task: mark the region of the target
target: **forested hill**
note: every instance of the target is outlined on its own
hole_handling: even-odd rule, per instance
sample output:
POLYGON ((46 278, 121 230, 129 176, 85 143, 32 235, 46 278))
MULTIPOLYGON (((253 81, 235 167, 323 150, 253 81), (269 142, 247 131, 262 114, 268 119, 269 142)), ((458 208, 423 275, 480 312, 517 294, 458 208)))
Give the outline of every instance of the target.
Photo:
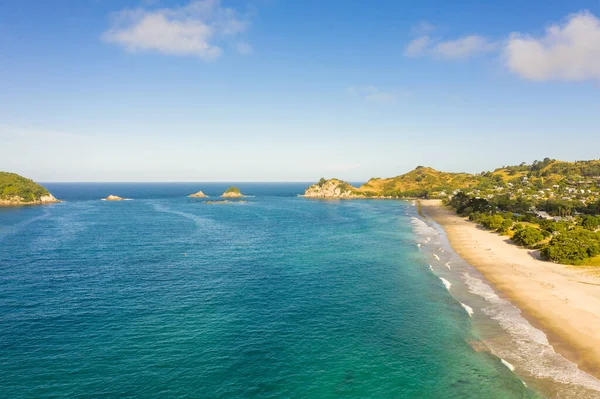
POLYGON ((56 199, 51 195, 47 189, 31 180, 14 173, 4 172, 0 172, 0 205, 7 205, 30 204, 37 203, 56 202, 56 199))

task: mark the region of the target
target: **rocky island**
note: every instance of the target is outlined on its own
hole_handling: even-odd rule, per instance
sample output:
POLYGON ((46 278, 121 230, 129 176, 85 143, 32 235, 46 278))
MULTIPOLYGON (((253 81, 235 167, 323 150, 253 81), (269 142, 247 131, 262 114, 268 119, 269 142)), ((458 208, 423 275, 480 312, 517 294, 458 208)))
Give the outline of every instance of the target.
POLYGON ((40 205, 61 202, 54 197, 47 189, 31 180, 14 173, 4 172, 0 172, 0 206, 40 205))
POLYGON ((238 188, 234 186, 230 186, 221 196, 221 197, 228 198, 235 198, 244 197, 244 195, 240 192, 239 188, 238 188))
POLYGON ((110 195, 105 198, 102 200, 111 201, 121 201, 126 199, 118 196, 112 195, 110 195))
POLYGON ((191 194, 187 197, 194 198, 204 198, 209 197, 201 191, 196 192, 198 193, 191 194))
POLYGON ((322 178, 319 182, 307 188, 304 194, 304 197, 311 198, 363 198, 364 194, 360 193, 357 189, 348 183, 338 179, 333 178, 328 180, 322 178))

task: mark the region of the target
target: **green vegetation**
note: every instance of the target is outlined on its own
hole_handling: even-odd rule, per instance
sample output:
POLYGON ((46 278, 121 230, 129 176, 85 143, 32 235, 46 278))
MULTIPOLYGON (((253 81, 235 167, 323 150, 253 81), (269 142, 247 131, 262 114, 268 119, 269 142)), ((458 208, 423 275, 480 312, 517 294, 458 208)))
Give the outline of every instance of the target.
POLYGON ((241 191, 237 187, 233 186, 231 186, 223 193, 226 194, 237 194, 241 195, 241 191))
POLYGON ((512 238, 513 241, 518 244, 527 247, 532 248, 541 241, 545 239, 545 234, 538 228, 528 226, 520 230, 515 232, 512 238))
POLYGON ((561 263, 579 265, 600 254, 600 233, 591 231, 577 227, 554 237, 547 246, 541 252, 543 257, 554 262, 561 263))
POLYGON ((557 263, 577 265, 589 265, 596 264, 600 251, 600 216, 577 213, 573 216, 563 217, 557 216, 553 217, 538 213, 532 203, 531 208, 521 213, 515 213, 511 211, 524 209, 525 200, 519 197, 510 199, 506 197, 485 199, 475 197, 459 192, 446 203, 456 209, 457 213, 467 217, 471 220, 491 230, 495 230, 501 234, 509 236, 516 244, 529 248, 540 249, 543 258, 557 263))
POLYGON ((14 173, 0 172, 0 200, 11 200, 17 197, 21 198, 23 202, 34 202, 40 200, 41 197, 49 194, 48 190, 31 180, 14 173))
POLYGON ((456 190, 468 187, 476 186, 479 182, 479 176, 463 173, 451 173, 441 172, 434 169, 422 166, 418 166, 416 169, 408 173, 392 178, 385 179, 375 178, 371 179, 357 190, 367 196, 403 197, 422 198, 433 198, 444 197, 456 190))
POLYGON ((316 184, 320 187, 330 181, 340 190, 367 197, 414 198, 441 198, 460 214, 488 229, 510 237, 516 244, 531 248, 540 249, 543 256, 550 261, 571 264, 600 264, 600 253, 596 253, 600 243, 600 160, 566 162, 546 158, 541 161, 535 161, 531 164, 523 163, 477 174, 442 172, 422 165, 405 174, 391 178, 373 178, 357 189, 338 179, 327 180, 322 179, 316 184))
POLYGON ((535 161, 530 165, 523 163, 516 166, 508 166, 479 174, 479 185, 462 188, 445 201, 460 214, 488 228, 511 237, 514 242, 525 247, 540 249, 542 257, 553 262, 576 265, 600 265, 600 160, 569 162, 564 162, 546 158, 542 161, 535 161))

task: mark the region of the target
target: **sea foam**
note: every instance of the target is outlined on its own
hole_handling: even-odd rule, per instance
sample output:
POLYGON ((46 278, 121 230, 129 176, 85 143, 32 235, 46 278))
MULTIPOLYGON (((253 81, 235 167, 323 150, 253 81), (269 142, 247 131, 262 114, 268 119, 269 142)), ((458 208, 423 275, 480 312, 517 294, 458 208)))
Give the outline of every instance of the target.
MULTIPOLYGON (((483 298, 487 304, 481 311, 495 321, 513 338, 510 345, 496 344, 493 340, 487 343, 507 367, 514 371, 514 366, 502 358, 514 360, 524 374, 530 374, 538 378, 549 378, 559 383, 571 386, 579 386, 589 390, 600 391, 600 380, 580 370, 578 366, 556 353, 543 332, 535 328, 526 320, 522 316, 520 310, 509 302, 499 297, 488 284, 484 283, 481 279, 473 277, 469 273, 464 273, 464 280, 470 292, 483 298)), ((578 392, 573 391, 569 397, 578 398, 578 392)))
POLYGON ((440 281, 441 280, 448 291, 450 290, 452 284, 447 280, 444 278, 440 277, 440 281))
POLYGON ((471 318, 474 312, 473 309, 469 306, 461 302, 461 305, 465 310, 468 314, 471 318))

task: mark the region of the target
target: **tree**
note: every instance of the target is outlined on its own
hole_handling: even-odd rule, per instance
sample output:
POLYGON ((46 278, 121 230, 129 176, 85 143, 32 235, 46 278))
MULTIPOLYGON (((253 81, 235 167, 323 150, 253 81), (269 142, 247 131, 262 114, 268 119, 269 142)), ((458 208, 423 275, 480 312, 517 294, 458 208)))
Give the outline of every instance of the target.
POLYGON ((518 244, 528 247, 531 247, 544 239, 544 236, 541 230, 533 227, 528 226, 523 229, 517 231, 511 239, 518 244))
POLYGON ((589 216, 585 216, 581 223, 582 227, 583 227, 588 230, 595 231, 600 225, 600 217, 588 215, 589 216))
POLYGON ((488 217, 482 220, 482 224, 487 228, 492 230, 496 230, 500 229, 504 221, 503 217, 497 214, 489 216, 488 217))
POLYGON ((501 226, 498 230, 501 234, 506 234, 511 229, 513 225, 513 221, 508 219, 504 219, 501 226))
POLYGON ((554 237, 546 247, 542 251, 542 256, 546 259, 557 263, 570 264, 581 264, 588 258, 596 256, 600 254, 600 234, 581 228, 577 228, 565 232, 554 237))

